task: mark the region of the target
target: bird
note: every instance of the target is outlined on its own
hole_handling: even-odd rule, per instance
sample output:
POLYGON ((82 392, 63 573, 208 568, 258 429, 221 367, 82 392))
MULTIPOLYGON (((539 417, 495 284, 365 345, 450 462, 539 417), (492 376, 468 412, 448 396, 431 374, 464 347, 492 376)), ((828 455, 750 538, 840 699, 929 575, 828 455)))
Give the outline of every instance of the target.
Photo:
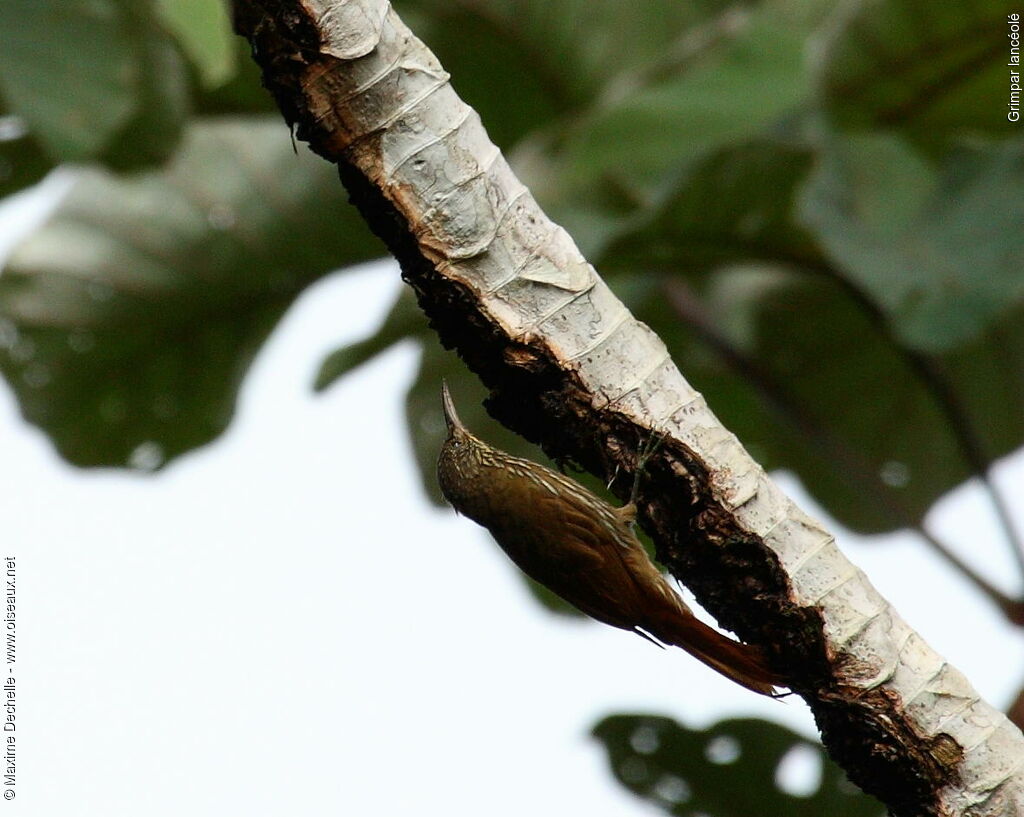
POLYGON ((446 383, 442 383, 442 404, 448 433, 438 458, 437 477, 441 492, 456 511, 486 528, 505 553, 526 574, 593 619, 638 634, 657 644, 679 647, 724 676, 754 692, 774 697, 783 680, 770 666, 761 648, 730 639, 697 618, 653 563, 634 531, 637 509, 634 501, 617 508, 569 477, 534 462, 497 450, 468 431, 458 416, 446 383))

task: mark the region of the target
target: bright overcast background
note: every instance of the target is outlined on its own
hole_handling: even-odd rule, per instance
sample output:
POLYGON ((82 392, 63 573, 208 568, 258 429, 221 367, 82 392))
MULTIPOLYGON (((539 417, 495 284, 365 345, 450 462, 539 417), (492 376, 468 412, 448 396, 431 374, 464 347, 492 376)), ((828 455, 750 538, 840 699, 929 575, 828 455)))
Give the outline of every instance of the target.
MULTIPOLYGON (((619 630, 553 617, 534 603, 499 549, 471 522, 428 505, 418 486, 401 405, 418 359, 414 347, 397 348, 316 397, 309 386, 324 354, 373 330, 400 284, 393 264, 379 264, 324 280, 305 293, 270 339, 245 382, 235 420, 224 437, 152 476, 72 469, 60 460, 42 434, 22 421, 9 388, 0 386, 0 542, 17 564, 17 798, 0 809, 8 814, 89 817, 219 815, 509 815, 537 814, 640 815, 657 812, 615 784, 589 727, 616 710, 665 714, 698 728, 725 717, 757 714, 813 735, 813 721, 798 698, 778 703, 747 693, 676 650, 662 650, 619 630)), ((1024 639, 913 538, 901 535, 866 540, 834 527, 842 547, 916 628, 997 706, 1006 706, 1024 679, 1024 639)), ((1009 591, 1018 591, 1017 574, 982 493, 968 485, 944 499, 932 513, 936 529, 1009 591)), ((1024 459, 1019 455, 1001 464, 996 475, 1019 517, 1024 506, 1024 459)), ((34 216, 32 200, 0 210, 0 254, 34 216)), ((818 516, 793 479, 780 475, 785 487, 818 516)), ((806 785, 807 770, 787 785, 806 785)))

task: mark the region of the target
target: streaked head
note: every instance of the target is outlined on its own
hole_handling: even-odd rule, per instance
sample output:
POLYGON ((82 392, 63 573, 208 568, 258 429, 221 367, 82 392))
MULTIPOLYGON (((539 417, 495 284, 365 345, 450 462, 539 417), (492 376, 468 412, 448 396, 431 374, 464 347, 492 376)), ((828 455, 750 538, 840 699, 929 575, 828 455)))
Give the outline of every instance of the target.
POLYGON ((442 492, 451 504, 459 511, 464 511, 473 491, 473 482, 480 469, 483 456, 488 447, 472 435, 464 426, 458 416, 450 393, 446 383, 442 381, 442 403, 448 434, 439 454, 437 469, 438 481, 442 492))

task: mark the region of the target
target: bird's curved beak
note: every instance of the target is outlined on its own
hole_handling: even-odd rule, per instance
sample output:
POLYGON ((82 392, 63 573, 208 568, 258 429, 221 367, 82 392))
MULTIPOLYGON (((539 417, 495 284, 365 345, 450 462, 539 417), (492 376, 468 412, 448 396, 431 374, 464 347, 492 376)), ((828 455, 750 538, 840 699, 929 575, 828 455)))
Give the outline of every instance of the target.
POLYGON ((464 432, 465 428, 458 416, 446 382, 442 379, 442 403, 446 423, 448 427, 449 433, 460 431, 464 432))

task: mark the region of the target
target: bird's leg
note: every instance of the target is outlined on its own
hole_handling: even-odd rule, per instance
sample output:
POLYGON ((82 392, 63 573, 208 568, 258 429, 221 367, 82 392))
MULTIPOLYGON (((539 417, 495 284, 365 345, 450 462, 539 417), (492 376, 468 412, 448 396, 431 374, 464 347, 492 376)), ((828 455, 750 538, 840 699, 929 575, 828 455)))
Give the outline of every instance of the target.
POLYGON ((640 483, 640 479, 646 464, 663 442, 666 436, 666 432, 652 432, 641 447, 637 460, 633 482, 628 502, 620 510, 620 515, 631 528, 635 523, 637 507, 636 502, 638 495, 640 483))
POLYGON ((666 436, 666 432, 658 432, 654 431, 648 436, 639 453, 635 470, 633 483, 628 504, 635 504, 638 495, 640 479, 648 461, 656 452, 663 442, 666 436))

